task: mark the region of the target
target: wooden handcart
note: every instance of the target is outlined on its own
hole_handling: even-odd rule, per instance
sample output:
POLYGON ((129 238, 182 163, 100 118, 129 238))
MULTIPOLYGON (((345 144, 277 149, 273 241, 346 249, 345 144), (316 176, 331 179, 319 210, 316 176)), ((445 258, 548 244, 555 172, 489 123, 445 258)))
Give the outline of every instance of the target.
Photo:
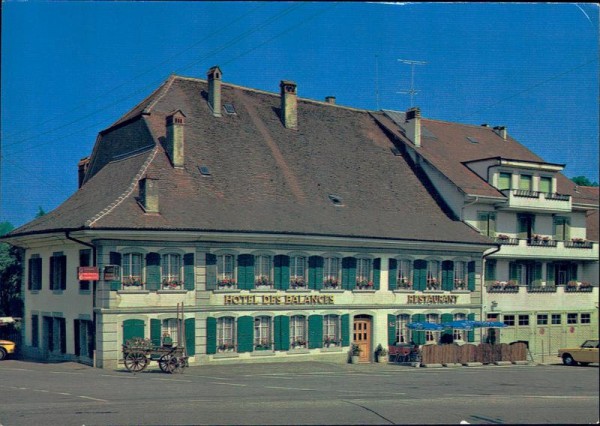
POLYGON ((158 346, 154 345, 150 339, 135 338, 127 341, 123 348, 124 364, 128 371, 135 373, 143 371, 151 361, 157 361, 160 368, 163 372, 170 373, 182 373, 184 368, 188 366, 188 356, 185 355, 185 348, 179 347, 158 346))

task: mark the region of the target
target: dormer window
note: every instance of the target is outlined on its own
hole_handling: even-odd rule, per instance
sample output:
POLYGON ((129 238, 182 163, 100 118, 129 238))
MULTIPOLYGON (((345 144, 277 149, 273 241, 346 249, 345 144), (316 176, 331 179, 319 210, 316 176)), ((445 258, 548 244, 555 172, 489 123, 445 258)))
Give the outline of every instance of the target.
POLYGON ((533 190, 532 180, 532 175, 522 174, 519 177, 519 188, 520 190, 531 191, 533 190))
POLYGON ((507 190, 511 189, 511 174, 509 173, 501 173, 499 174, 498 183, 498 189, 501 190, 507 190))
POLYGON ((540 177, 539 186, 539 192, 541 192, 547 194, 552 193, 552 178, 550 177, 540 177))

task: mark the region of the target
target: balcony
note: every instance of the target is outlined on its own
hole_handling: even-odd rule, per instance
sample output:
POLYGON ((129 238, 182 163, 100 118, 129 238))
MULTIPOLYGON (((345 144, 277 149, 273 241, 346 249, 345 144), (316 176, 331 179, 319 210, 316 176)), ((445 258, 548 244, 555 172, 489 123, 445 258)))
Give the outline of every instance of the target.
POLYGON ((572 200, 570 195, 554 193, 546 193, 542 192, 517 189, 500 191, 508 198, 508 203, 507 207, 511 209, 520 210, 548 212, 570 212, 572 209, 572 200))
POLYGON ((511 282, 493 282, 487 284, 487 293, 519 293, 519 286, 511 282))
POLYGON ((556 293, 558 288, 554 285, 547 285, 543 286, 539 285, 529 285, 527 289, 528 293, 556 293))
POLYGON ((517 257, 525 259, 528 258, 551 257, 555 259, 563 259, 567 260, 576 259, 588 261, 597 260, 599 254, 598 243, 587 241, 572 240, 568 241, 553 240, 550 236, 526 239, 521 239, 501 234, 495 238, 496 244, 501 244, 501 249, 498 253, 494 254, 495 258, 502 258, 517 257))

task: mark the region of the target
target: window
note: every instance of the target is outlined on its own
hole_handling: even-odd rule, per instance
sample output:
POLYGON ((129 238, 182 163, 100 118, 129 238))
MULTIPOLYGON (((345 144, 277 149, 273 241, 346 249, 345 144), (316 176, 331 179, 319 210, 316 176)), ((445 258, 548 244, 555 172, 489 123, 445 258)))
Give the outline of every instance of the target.
POLYGON ((485 280, 486 284, 490 284, 495 282, 496 280, 496 270, 497 262, 494 260, 485 259, 485 280))
POLYGON ((306 317, 298 315, 290 317, 290 349, 299 349, 307 347, 306 329, 306 317))
POLYGON ((142 264, 143 260, 143 255, 140 253, 126 253, 122 255, 122 267, 121 269, 122 281, 124 288, 130 287, 131 288, 143 288, 142 264))
POLYGON ((357 288, 362 289, 367 289, 373 287, 373 283, 371 279, 371 269, 372 263, 371 259, 357 258, 356 275, 356 282, 357 288))
MULTIPOLYGON (((85 267, 86 266, 91 266, 91 253, 92 253, 90 249, 84 249, 79 251, 79 266, 85 267)), ((79 289, 85 291, 90 290, 90 281, 86 280, 79 280, 79 289)))
POLYGON ((588 313, 582 313, 580 316, 580 323, 583 324, 590 324, 591 322, 591 315, 588 313))
POLYGON ((340 317, 337 315, 323 315, 323 339, 324 347, 339 346, 341 345, 340 332, 340 317))
POLYGON ((505 315, 503 316, 504 324, 507 326, 514 326, 515 324, 515 316, 513 315, 505 315))
POLYGON ((261 316, 254 319, 254 346, 255 350, 270 350, 272 346, 271 331, 271 317, 261 316))
POLYGON ((478 212, 478 227, 481 234, 491 237, 496 237, 496 212, 478 212))
POLYGON ((217 348, 218 352, 235 352, 235 321, 233 317, 222 317, 217 319, 217 348))
POLYGON ((522 265, 516 262, 510 262, 509 265, 509 280, 514 282, 514 284, 519 285, 522 283, 522 265))
POLYGON ((31 346, 34 347, 39 347, 39 316, 37 315, 31 315, 31 346))
POLYGON ((410 321, 410 316, 407 314, 401 314, 396 317, 396 343, 409 343, 411 340, 410 330, 408 329, 407 325, 410 321))
POLYGON ((413 283, 412 282, 412 262, 409 260, 398 260, 398 271, 397 288, 402 289, 408 289, 412 288, 413 283))
POLYGON ((538 262, 529 262, 526 264, 525 271, 526 272, 525 283, 529 286, 533 286, 537 287, 541 286, 542 264, 538 262))
POLYGON ((564 241, 570 240, 570 219, 567 217, 555 216, 553 221, 554 229, 554 239, 564 241))
POLYGON ((28 262, 28 289, 34 291, 41 290, 42 286, 41 279, 42 281, 42 259, 37 255, 32 255, 28 262))
POLYGON ((577 324, 578 314, 576 313, 568 313, 567 316, 567 324, 577 324))
MULTIPOLYGON (((425 335, 426 341, 427 342, 435 342, 438 340, 438 336, 439 332, 435 331, 427 330, 425 335)), ((440 319, 438 314, 427 314, 426 317, 426 321, 429 323, 434 323, 438 324, 440 319)))
POLYGON ((528 326, 529 324, 529 315, 519 315, 518 318, 518 325, 521 326, 528 326))
MULTIPOLYGON (((464 330, 460 329, 453 329, 453 340, 465 340, 464 337, 464 330)), ((461 321, 466 320, 466 315, 462 313, 458 313, 460 314, 455 314, 453 318, 454 321, 461 321)))
POLYGON ((162 289, 182 289, 182 283, 180 275, 181 273, 181 255, 172 253, 162 255, 162 289))
POLYGON ((462 261, 455 261, 454 264, 454 290, 467 290, 467 278, 466 274, 467 270, 466 266, 466 262, 462 261))
POLYGON ((551 317, 551 321, 552 325, 560 325, 562 322, 561 318, 561 314, 552 314, 551 317))
POLYGON ((161 326, 161 336, 163 340, 166 337, 170 337, 174 347, 178 344, 178 326, 177 328, 178 321, 175 317, 170 319, 166 319, 162 321, 161 326))
POLYGON ((266 287, 273 288, 273 283, 271 274, 272 264, 272 257, 267 255, 256 255, 255 258, 254 272, 255 282, 255 287, 266 287))
POLYGON ((50 290, 66 290, 66 257, 61 253, 55 253, 50 259, 50 290))
POLYGON ((217 267, 217 282, 218 288, 236 288, 236 284, 234 274, 234 256, 230 254, 226 254, 224 255, 218 255, 216 269, 217 267))
POLYGON ((537 325, 547 325, 548 323, 548 315, 546 314, 538 314, 537 317, 537 325))
POLYGON ((539 192, 541 192, 547 194, 552 193, 552 178, 550 177, 540 177, 539 186, 539 192))
POLYGON ((523 174, 519 176, 519 189, 522 190, 528 191, 532 191, 532 175, 529 175, 523 174))
POLYGON ((427 290, 438 290, 440 287, 440 276, 439 278, 440 270, 440 261, 429 261, 427 264, 427 290))
POLYGON ((302 256, 294 256, 290 258, 290 285, 292 289, 301 288, 305 288, 307 281, 307 261, 306 257, 302 256))
POLYGON ((509 173, 501 173, 499 174, 498 183, 498 189, 502 191, 502 190, 506 190, 511 189, 511 174, 509 173))
POLYGON ((517 233, 518 238, 523 239, 529 239, 534 235, 535 216, 531 214, 517 214, 517 222, 518 226, 517 233))
POLYGON ((337 288, 339 285, 339 274, 340 262, 339 258, 331 257, 325 257, 324 260, 324 265, 323 269, 324 275, 324 288, 337 288))

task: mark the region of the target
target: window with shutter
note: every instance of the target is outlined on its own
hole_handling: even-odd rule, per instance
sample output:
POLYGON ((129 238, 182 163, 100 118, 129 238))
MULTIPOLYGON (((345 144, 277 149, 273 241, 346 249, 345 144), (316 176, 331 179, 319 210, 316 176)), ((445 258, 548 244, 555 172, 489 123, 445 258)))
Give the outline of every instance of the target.
MULTIPOLYGON (((211 355, 217 353, 217 347, 218 343, 220 349, 221 347, 217 339, 218 328, 217 323, 217 319, 213 317, 207 317, 206 322, 206 354, 211 355)), ((233 343, 230 349, 233 352, 233 343)), ((220 321, 223 318, 219 318, 220 321)))
POLYGON ((306 317, 302 315, 296 315, 289 318, 289 323, 288 348, 295 349, 301 349, 307 347, 307 330, 306 317))
POLYGON ((503 190, 511 189, 511 174, 509 173, 501 173, 499 174, 498 183, 498 189, 502 191, 503 190))
POLYGON ((146 285, 148 290, 153 291, 159 290, 161 285, 161 256, 157 253, 148 253, 146 256, 146 285))
POLYGON ((185 290, 189 291, 193 291, 195 288, 195 257, 193 253, 188 253, 183 256, 184 272, 184 286, 185 290))
MULTIPOLYGON (((474 329, 467 331, 467 341, 470 342, 474 342, 475 340, 475 333, 474 329)), ((470 321, 474 321, 475 319, 475 314, 473 313, 469 313, 467 317, 468 320, 470 321)))
POLYGON ((350 327, 349 314, 343 314, 341 317, 341 334, 342 346, 349 346, 350 344, 350 327))
POLYGON ((381 258, 377 258, 373 260, 373 289, 375 290, 379 290, 380 288, 381 265, 381 258))
POLYGON ((418 290, 422 291, 427 288, 427 261, 420 259, 414 261, 413 278, 413 286, 414 290, 418 290))
POLYGON ((144 321, 137 319, 129 319, 122 322, 123 329, 123 344, 126 344, 127 341, 134 338, 145 338, 144 327, 144 321))
POLYGON ((194 356, 196 352, 195 338, 196 332, 195 322, 195 318, 188 318, 184 320, 185 340, 185 349, 188 356, 194 356))
POLYGON ((235 338, 235 319, 232 317, 221 317, 216 320, 216 350, 220 353, 234 352, 236 339, 235 338))
POLYGON ((442 261, 442 290, 449 291, 454 290, 454 262, 450 261, 442 261))
POLYGON ((407 326, 410 321, 410 315, 406 314, 401 314, 395 317, 395 330, 396 328, 395 342, 400 343, 410 343, 411 339, 411 330, 407 326))
POLYGON ((324 278, 323 274, 324 266, 324 259, 319 256, 310 256, 308 263, 308 280, 309 288, 312 289, 319 290, 323 288, 324 278))
POLYGON ((308 344, 309 349, 319 348, 323 346, 323 317, 319 315, 311 315, 308 319, 308 344))
POLYGON ((237 325, 237 344, 239 353, 252 352, 254 348, 253 342, 254 322, 252 317, 248 316, 243 316, 238 318, 237 325))
POLYGON ((476 265, 474 261, 472 261, 467 263, 467 280, 468 290, 472 292, 476 290, 476 278, 475 273, 476 265))
POLYGON ((398 261, 396 259, 390 258, 388 261, 388 289, 391 290, 395 290, 397 287, 397 265, 398 261))
POLYGON ((157 319, 151 319, 150 322, 150 336, 153 345, 160 346, 162 345, 162 327, 161 320, 157 319))
POLYGON ((539 186, 539 192, 541 192, 546 194, 550 194, 552 191, 552 178, 548 177, 540 177, 539 186))
MULTIPOLYGON (((411 335, 413 342, 417 345, 421 345, 425 344, 426 340, 425 339, 425 331, 423 331, 413 330, 412 333, 412 337, 411 335)), ((413 316, 412 314, 411 322, 424 322, 426 318, 424 314, 414 314, 413 316)))
POLYGON ((348 271, 346 268, 345 272, 342 272, 342 276, 340 276, 340 259, 333 257, 327 257, 323 259, 323 266, 322 271, 323 279, 321 284, 322 288, 329 289, 333 289, 342 288, 344 279, 343 275, 346 274, 346 282, 348 279, 348 271))
POLYGON ((519 177, 519 189, 522 190, 528 191, 532 191, 532 175, 521 174, 519 177))

